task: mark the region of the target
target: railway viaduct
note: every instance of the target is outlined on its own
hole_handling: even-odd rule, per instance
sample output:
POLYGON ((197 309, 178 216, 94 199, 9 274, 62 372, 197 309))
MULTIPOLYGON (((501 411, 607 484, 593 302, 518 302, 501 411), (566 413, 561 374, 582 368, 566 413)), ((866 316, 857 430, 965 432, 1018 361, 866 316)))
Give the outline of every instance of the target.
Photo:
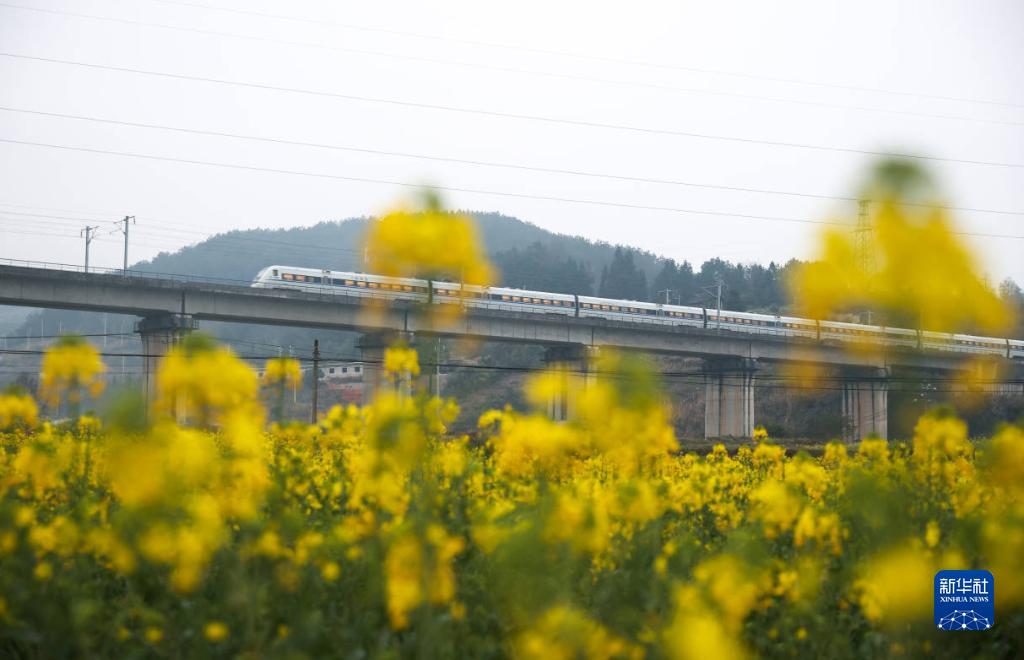
MULTIPOLYGON (((750 437, 754 424, 754 392, 758 369, 767 364, 816 365, 841 375, 844 434, 850 440, 871 435, 886 436, 888 380, 894 370, 952 373, 966 368, 967 356, 960 352, 891 348, 883 352, 863 353, 809 339, 662 324, 537 314, 510 310, 468 308, 457 321, 443 322, 409 301, 393 301, 367 314, 364 297, 254 288, 241 284, 170 278, 132 272, 86 273, 48 268, 0 265, 0 304, 123 314, 141 317, 135 328, 142 338, 147 394, 152 394, 154 374, 161 355, 201 320, 357 331, 363 333, 359 345, 366 363, 367 396, 384 381, 381 366, 384 348, 395 338, 411 339, 420 336, 460 337, 544 345, 550 366, 587 377, 593 352, 605 347, 629 351, 703 358, 706 393, 705 437, 750 437)), ((548 412, 558 419, 571 414, 572 400, 551 400, 548 412)), ((1009 364, 1017 380, 1024 371, 1021 360, 1009 364)))

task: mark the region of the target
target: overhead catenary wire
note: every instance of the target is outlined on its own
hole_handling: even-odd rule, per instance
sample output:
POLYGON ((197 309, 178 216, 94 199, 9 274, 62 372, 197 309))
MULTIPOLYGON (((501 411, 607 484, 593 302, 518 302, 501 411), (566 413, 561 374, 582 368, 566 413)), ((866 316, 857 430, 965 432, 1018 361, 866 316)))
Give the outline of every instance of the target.
POLYGON ((0 2, 2 7, 53 15, 108 22, 125 25, 175 31, 206 36, 244 40, 280 45, 318 49, 351 54, 368 55, 381 58, 468 68, 561 80, 569 80, 602 85, 624 86, 676 93, 768 102, 816 107, 929 118, 942 120, 975 122, 1011 126, 1024 126, 1024 122, 958 115, 953 115, 838 103, 707 89, 694 88, 624 79, 613 79, 569 73, 501 66, 475 61, 464 61, 342 46, 330 44, 285 39, 136 20, 113 16, 106 16, 0 2))
MULTIPOLYGON (((101 149, 5 138, 0 138, 0 143, 5 143, 149 160, 215 167, 262 173, 278 174, 386 185, 419 189, 421 185, 403 181, 274 168, 154 155, 150 154, 101 149)), ((595 206, 722 217, 744 220, 759 220, 817 225, 828 225, 850 227, 851 224, 801 218, 757 215, 720 211, 649 205, 512 192, 453 186, 433 186, 437 191, 454 192, 595 206)), ((1001 234, 975 233, 971 235, 995 238, 1024 239, 1024 236, 1001 234)))
POLYGON ((877 88, 832 82, 815 81, 690 66, 659 62, 619 58, 492 42, 443 36, 397 29, 368 26, 322 19, 313 19, 247 9, 232 8, 178 0, 149 0, 157 3, 171 5, 297 22, 321 26, 325 25, 361 31, 436 41, 454 43, 573 58, 598 62, 672 70, 810 86, 911 97, 1012 107, 1024 107, 1024 103, 1017 103, 997 100, 981 99, 877 88))
POLYGON ((0 52, 0 57, 123 73, 271 91, 307 95, 373 104, 430 110, 441 112, 569 126, 643 134, 658 135, 815 151, 853 154, 1004 168, 1024 168, 1024 163, 994 161, 979 159, 927 156, 918 154, 834 146, 667 129, 628 124, 564 118, 533 114, 508 112, 382 97, 377 97, 219 78, 184 74, 29 55, 20 53, 0 52))
MULTIPOLYGON (((858 202, 863 200, 857 197, 841 196, 685 181, 681 180, 597 172, 566 168, 556 168, 405 152, 288 139, 277 137, 257 136, 225 131, 218 131, 66 113, 0 106, 1 111, 64 119, 198 135, 320 149, 342 151, 477 166, 602 179, 710 189, 732 192, 739 192, 858 202)), ((1024 215, 1024 211, 1016 211, 969 207, 943 206, 949 210, 1007 215, 1024 215)), ((931 208, 936 205, 908 202, 906 206, 931 208)))
MULTIPOLYGON (((839 375, 816 377, 778 375, 774 378, 758 377, 747 383, 734 383, 724 379, 720 386, 727 388, 751 387, 770 389, 796 389, 826 391, 841 391, 848 388, 843 384, 870 382, 878 380, 856 376, 839 375)), ((963 393, 965 387, 991 385, 1013 385, 1024 384, 1024 379, 968 379, 953 377, 905 377, 891 376, 885 379, 890 384, 915 384, 926 383, 932 392, 963 393), (933 383, 961 385, 959 389, 930 388, 933 383)), ((468 362, 422 361, 420 367, 487 371, 524 374, 546 372, 548 367, 540 365, 488 365, 468 362)), ((658 371, 657 376, 670 382, 700 386, 706 385, 706 376, 714 376, 719 372, 702 370, 658 371)), ((559 371, 566 373, 610 378, 620 380, 630 377, 609 370, 568 368, 563 367, 559 371)), ((319 361, 324 362, 383 364, 383 360, 355 356, 321 355, 319 361)), ((237 358, 247 362, 261 362, 286 356, 301 362, 312 362, 313 358, 302 355, 281 356, 277 354, 241 355, 237 358)), ((127 352, 97 351, 103 357, 159 358, 163 355, 141 352, 127 352)), ((38 349, 9 349, 0 349, 0 355, 43 356, 47 351, 38 349)))

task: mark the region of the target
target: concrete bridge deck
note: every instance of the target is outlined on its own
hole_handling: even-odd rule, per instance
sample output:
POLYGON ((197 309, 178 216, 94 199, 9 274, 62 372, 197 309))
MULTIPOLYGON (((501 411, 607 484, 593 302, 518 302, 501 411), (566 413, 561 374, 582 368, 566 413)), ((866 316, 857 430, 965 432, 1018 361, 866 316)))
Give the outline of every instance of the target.
MULTIPOLYGON (((631 351, 703 358, 707 360, 705 434, 710 437, 750 435, 753 427, 753 403, 755 375, 762 363, 801 363, 821 365, 847 374, 843 381, 843 413, 850 440, 872 434, 886 437, 886 382, 893 369, 928 372, 959 371, 969 367, 973 353, 894 347, 872 352, 852 351, 848 345, 805 338, 707 328, 524 312, 518 310, 469 307, 456 321, 444 322, 419 303, 392 300, 368 314, 365 297, 300 291, 253 288, 244 283, 155 276, 137 272, 86 273, 48 268, 0 265, 0 304, 134 315, 143 318, 137 329, 143 336, 147 375, 154 371, 160 355, 198 320, 305 327, 378 334, 423 335, 530 343, 547 346, 550 363, 585 372, 589 351, 606 347, 631 351)), ((994 356, 1019 380, 1024 369, 1024 361, 994 356)), ((360 344, 366 357, 379 362, 380 341, 365 341, 360 344)), ((560 416, 573 407, 570 401, 551 403, 560 416)))
POLYGON ((743 358, 769 362, 805 362, 839 366, 874 368, 897 366, 933 370, 959 369, 971 354, 952 351, 926 351, 905 347, 891 347, 879 352, 856 352, 843 345, 804 338, 706 328, 580 317, 467 307, 466 313, 455 323, 440 323, 435 314, 425 314, 421 304, 392 300, 372 315, 365 312, 365 298, 343 295, 255 288, 239 283, 176 280, 132 272, 128 274, 71 272, 62 270, 0 265, 0 304, 114 313, 148 317, 179 314, 197 320, 292 326, 357 331, 392 331, 550 345, 580 345, 699 357, 743 358))

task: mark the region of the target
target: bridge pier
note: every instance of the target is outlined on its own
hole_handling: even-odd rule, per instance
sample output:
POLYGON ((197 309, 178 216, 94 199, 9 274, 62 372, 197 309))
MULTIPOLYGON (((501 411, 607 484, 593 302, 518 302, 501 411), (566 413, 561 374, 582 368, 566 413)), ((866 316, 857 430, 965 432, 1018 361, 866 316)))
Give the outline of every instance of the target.
POLYGON ((559 376, 559 387, 552 394, 546 405, 546 411, 549 417, 556 421, 566 421, 576 415, 576 397, 596 376, 592 368, 592 363, 596 358, 598 349, 594 346, 578 345, 555 345, 545 347, 544 359, 546 368, 559 376))
POLYGON ((884 439, 888 438, 888 384, 889 370, 885 368, 863 370, 846 371, 842 383, 842 403, 843 441, 849 443, 855 443, 866 437, 872 436, 884 439))
POLYGON ((419 377, 415 379, 413 386, 419 392, 423 392, 432 397, 441 397, 441 375, 438 366, 442 361, 442 350, 441 339, 440 335, 416 334, 414 346, 417 350, 421 371, 419 377))
POLYGON ((754 427, 754 377, 758 368, 756 360, 745 358, 730 358, 726 359, 710 359, 705 362, 705 439, 725 437, 751 438, 754 427))
POLYGON ((140 336, 142 344, 144 391, 147 406, 152 406, 157 396, 156 376, 163 356, 197 326, 190 315, 164 313, 144 317, 136 323, 135 330, 140 336))
POLYGON ((403 332, 375 332, 362 335, 357 342, 363 362, 362 405, 370 404, 379 392, 390 390, 402 396, 410 396, 412 392, 412 378, 410 374, 400 374, 396 381, 388 376, 384 363, 385 353, 388 348, 401 344, 412 345, 413 333, 403 332))

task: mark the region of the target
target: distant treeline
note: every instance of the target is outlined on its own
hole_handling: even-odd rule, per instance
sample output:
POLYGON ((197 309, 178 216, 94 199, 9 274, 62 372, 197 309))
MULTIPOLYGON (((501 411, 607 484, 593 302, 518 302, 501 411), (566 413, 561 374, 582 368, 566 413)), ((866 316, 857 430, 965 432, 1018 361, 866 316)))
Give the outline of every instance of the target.
MULTIPOLYGON (((781 266, 771 261, 768 265, 735 263, 717 258, 706 261, 697 269, 690 263, 655 257, 648 253, 622 246, 615 247, 611 259, 597 270, 594 264, 601 260, 595 246, 586 246, 595 250, 594 259, 567 257, 563 251, 538 241, 528 245, 494 252, 493 259, 501 272, 501 285, 543 291, 597 296, 617 299, 658 302, 715 308, 720 284, 722 309, 771 313, 790 313, 786 285, 787 277, 804 262, 794 259, 781 266)), ((1011 279, 1007 278, 998 287, 999 294, 1015 313, 1016 323, 1009 336, 1024 337, 1024 291, 1011 279)), ((878 312, 869 316, 865 310, 849 310, 848 320, 887 322, 892 325, 913 325, 912 320, 900 318, 884 319, 878 312)))
POLYGON ((616 247, 611 261, 595 274, 590 264, 574 258, 557 255, 543 243, 537 242, 524 247, 498 251, 493 258, 501 271, 502 285, 528 289, 632 300, 714 307, 717 303, 718 288, 721 283, 722 308, 739 311, 758 310, 777 312, 785 305, 784 281, 788 270, 800 264, 794 259, 782 267, 774 263, 745 265, 716 258, 705 262, 697 270, 687 261, 679 263, 671 259, 659 259, 655 276, 651 279, 637 263, 639 252, 628 248, 616 247))

